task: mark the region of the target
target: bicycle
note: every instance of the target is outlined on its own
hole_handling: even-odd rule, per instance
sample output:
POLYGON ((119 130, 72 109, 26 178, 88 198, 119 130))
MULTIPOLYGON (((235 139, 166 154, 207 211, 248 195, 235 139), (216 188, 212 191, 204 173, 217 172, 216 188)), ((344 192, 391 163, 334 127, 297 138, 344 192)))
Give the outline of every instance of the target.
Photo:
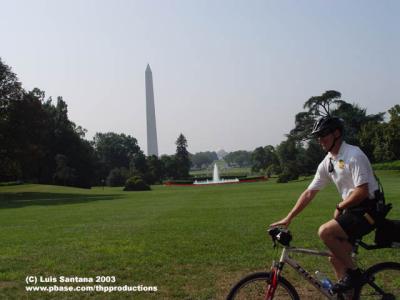
MULTIPOLYGON (((324 288, 320 280, 319 280, 304 269, 297 261, 290 257, 290 253, 299 253, 303 254, 329 257, 333 255, 328 251, 320 251, 303 248, 291 247, 290 244, 292 237, 291 233, 287 229, 281 228, 273 228, 268 230, 268 232, 272 239, 274 248, 279 242, 283 247, 282 253, 278 262, 273 261, 272 267, 270 272, 259 272, 247 275, 234 285, 227 296, 227 300, 240 299, 263 299, 267 300, 276 299, 300 299, 296 290, 292 284, 282 276, 283 267, 286 264, 293 268, 296 272, 313 286, 317 290, 328 299, 348 299, 349 295, 343 294, 333 294, 329 288, 324 288)), ((355 287, 351 296, 350 294, 351 299, 381 299, 385 300, 400 299, 400 263, 394 262, 383 262, 374 265, 363 272, 363 277, 359 286, 355 287)), ((387 248, 375 245, 367 245, 358 239, 354 247, 354 256, 360 246, 367 250, 387 248)))

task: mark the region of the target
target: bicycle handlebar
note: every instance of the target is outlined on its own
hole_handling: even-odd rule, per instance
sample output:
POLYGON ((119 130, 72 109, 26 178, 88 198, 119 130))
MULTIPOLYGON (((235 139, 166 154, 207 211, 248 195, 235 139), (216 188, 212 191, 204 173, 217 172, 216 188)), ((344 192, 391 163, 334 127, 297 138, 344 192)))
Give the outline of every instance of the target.
POLYGON ((268 232, 274 244, 274 246, 276 245, 276 241, 285 246, 289 246, 291 239, 292 241, 292 236, 289 230, 285 228, 279 227, 268 228, 268 232))

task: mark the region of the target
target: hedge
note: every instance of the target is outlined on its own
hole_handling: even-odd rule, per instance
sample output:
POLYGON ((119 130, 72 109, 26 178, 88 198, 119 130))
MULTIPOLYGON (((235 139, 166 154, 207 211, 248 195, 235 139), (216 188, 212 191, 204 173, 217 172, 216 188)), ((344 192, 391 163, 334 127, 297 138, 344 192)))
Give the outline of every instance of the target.
POLYGON ((379 163, 373 164, 373 169, 376 170, 400 170, 400 160, 395 161, 382 163, 379 163))

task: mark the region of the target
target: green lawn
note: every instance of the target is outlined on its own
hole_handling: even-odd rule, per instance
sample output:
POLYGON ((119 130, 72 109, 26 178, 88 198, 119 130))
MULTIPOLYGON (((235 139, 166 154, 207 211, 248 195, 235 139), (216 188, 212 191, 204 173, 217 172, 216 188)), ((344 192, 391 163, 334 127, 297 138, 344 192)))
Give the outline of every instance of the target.
MULTIPOLYGON (((285 184, 278 184, 272 181, 218 186, 174 187, 154 186, 151 192, 123 192, 121 188, 94 188, 90 190, 38 185, 6 186, 0 188, 0 298, 24 299, 90 299, 117 299, 132 298, 132 294, 120 292, 108 293, 62 293, 42 294, 25 292, 25 279, 27 275, 42 276, 69 276, 92 277, 99 275, 116 276, 117 282, 109 285, 132 285, 157 286, 158 293, 133 293, 134 299, 223 299, 232 284, 248 272, 268 269, 272 259, 280 254, 271 245, 265 230, 268 224, 283 217, 292 206, 300 193, 308 184, 309 179, 285 184)), ((331 218, 338 195, 335 188, 332 186, 319 194, 312 204, 290 225, 295 237, 292 245, 323 248, 316 233, 320 224, 331 218)), ((384 185, 388 202, 395 204, 389 217, 400 219, 400 172, 382 170, 379 174, 384 185)), ((360 250, 359 261, 364 268, 373 263, 384 260, 400 261, 400 254, 398 249, 372 251, 360 250)), ((325 258, 299 257, 307 270, 323 269, 325 273, 331 274, 325 258)), ((304 283, 288 271, 288 277, 299 287, 304 283)))

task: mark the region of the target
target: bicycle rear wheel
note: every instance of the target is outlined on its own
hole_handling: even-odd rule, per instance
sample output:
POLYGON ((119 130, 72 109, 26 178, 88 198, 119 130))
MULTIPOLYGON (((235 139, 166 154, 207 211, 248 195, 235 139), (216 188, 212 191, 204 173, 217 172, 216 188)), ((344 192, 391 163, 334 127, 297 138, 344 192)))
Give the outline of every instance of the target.
POLYGON ((386 262, 377 264, 368 269, 365 273, 368 282, 364 283, 355 293, 355 299, 380 299, 385 300, 400 299, 400 263, 390 262, 386 262))
MULTIPOLYGON (((227 295, 227 300, 250 300, 248 299, 256 300, 260 299, 264 300, 267 294, 268 286, 271 282, 270 277, 270 273, 266 272, 260 272, 258 273, 254 273, 247 276, 240 280, 231 290, 228 296, 227 295)), ((273 299, 288 299, 299 300, 299 297, 294 287, 283 277, 279 277, 278 285, 273 299)))

